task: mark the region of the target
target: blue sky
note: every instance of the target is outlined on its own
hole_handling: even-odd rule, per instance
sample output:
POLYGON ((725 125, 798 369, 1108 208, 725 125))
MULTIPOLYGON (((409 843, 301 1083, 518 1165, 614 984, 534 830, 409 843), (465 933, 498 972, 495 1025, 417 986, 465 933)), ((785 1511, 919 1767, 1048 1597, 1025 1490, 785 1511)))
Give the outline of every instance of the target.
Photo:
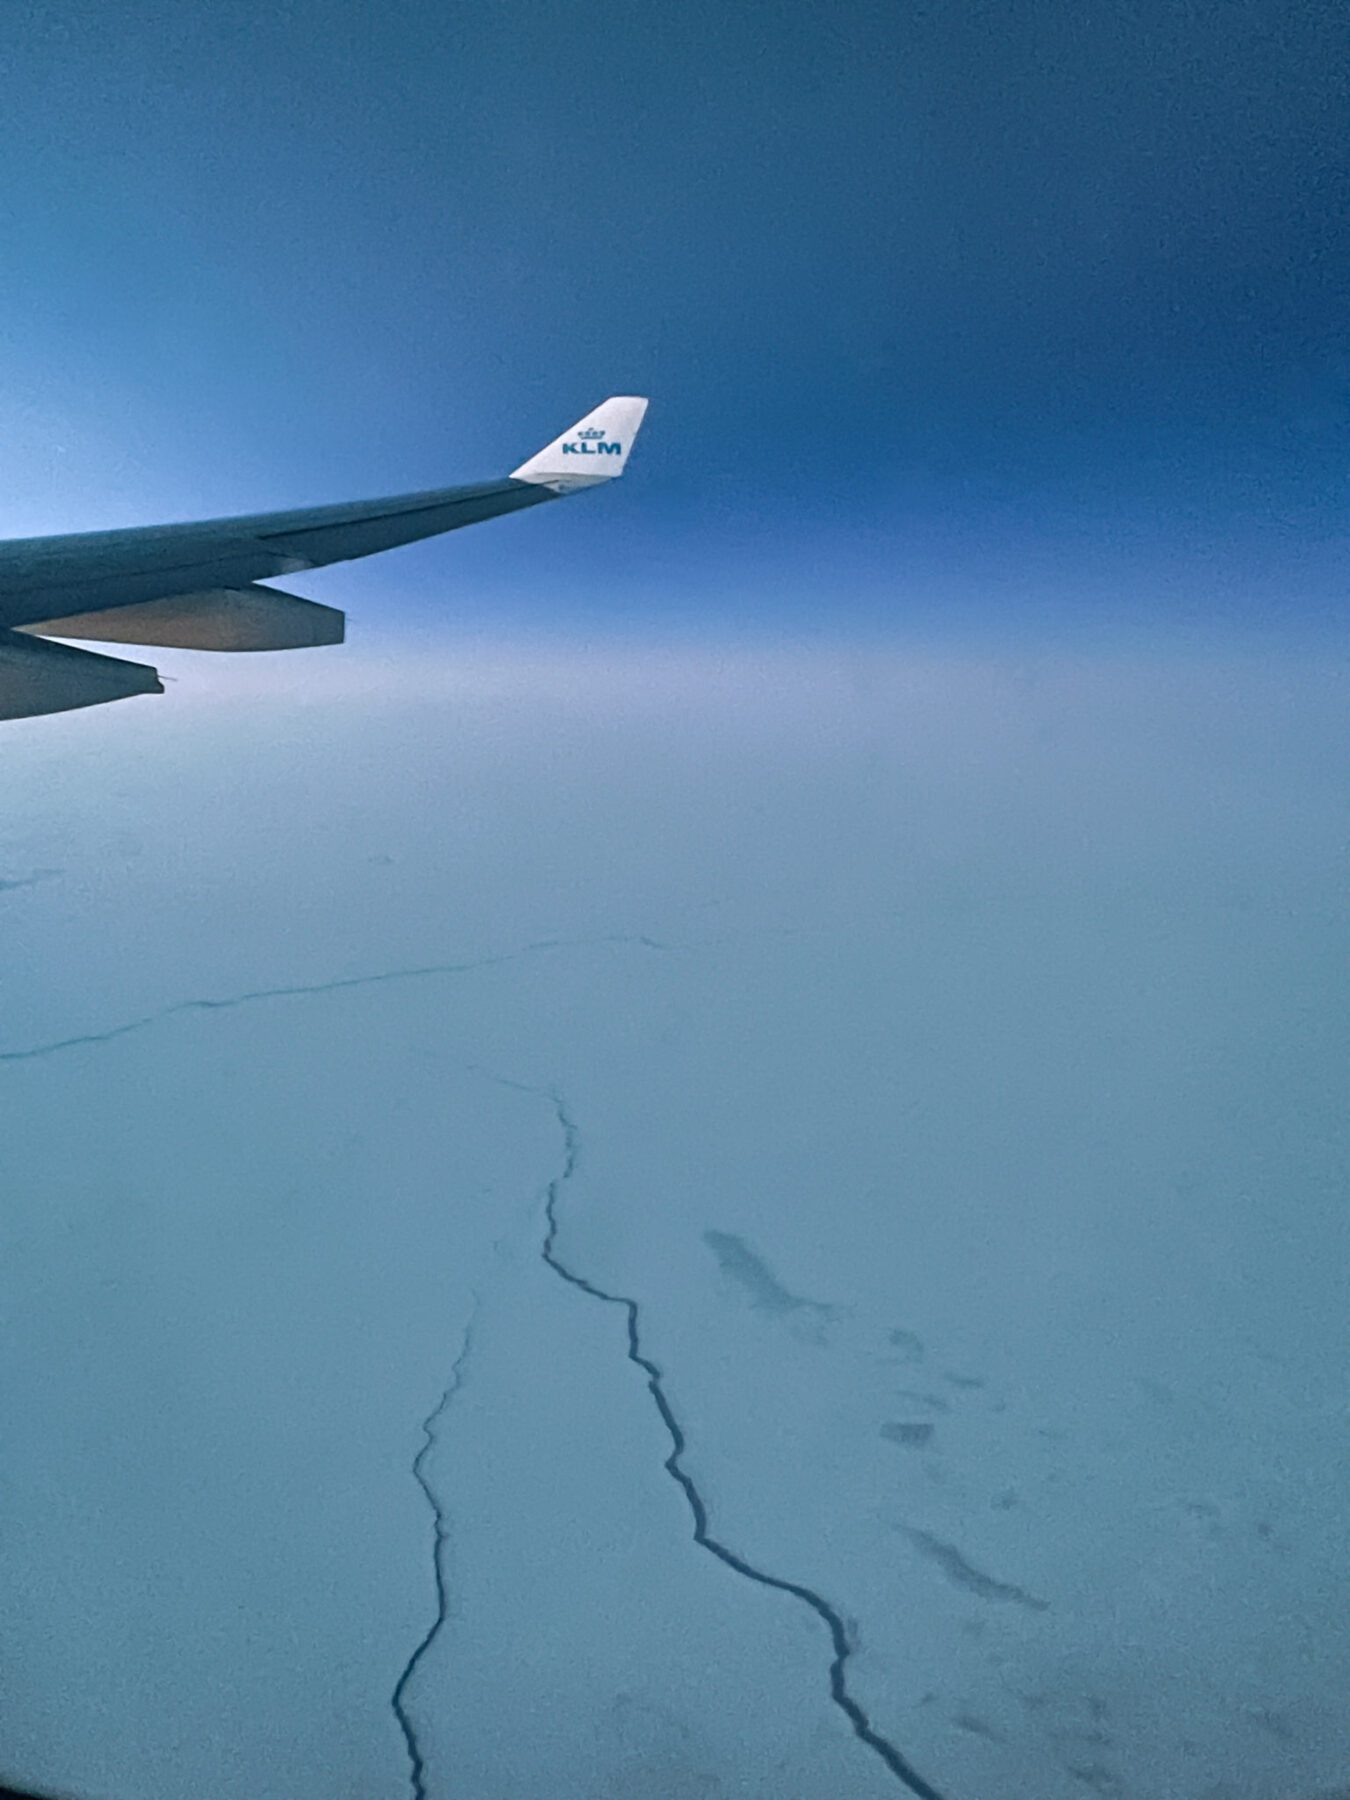
POLYGON ((608 391, 650 392, 656 404, 626 491, 325 577, 321 595, 392 622, 471 614, 551 625, 726 621, 798 632, 987 624, 1054 634, 1111 628, 1339 629, 1344 617, 1346 484, 1350 466, 1348 19, 1332 4, 936 6, 756 0, 737 6, 375 4, 42 0, 6 21, 0 334, 7 373, 0 451, 6 535, 376 494, 500 472, 608 391))

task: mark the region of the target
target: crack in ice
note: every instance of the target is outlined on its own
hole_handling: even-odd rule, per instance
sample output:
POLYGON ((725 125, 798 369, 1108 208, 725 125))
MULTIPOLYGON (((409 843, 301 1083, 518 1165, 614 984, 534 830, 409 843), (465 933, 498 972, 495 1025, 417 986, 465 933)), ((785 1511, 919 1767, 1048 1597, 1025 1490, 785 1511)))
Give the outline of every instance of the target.
POLYGON ((547 1186, 544 1209, 546 1229, 541 1251, 542 1259, 561 1279, 591 1298, 626 1311, 628 1360, 640 1369, 673 1448, 662 1466, 680 1488, 692 1513, 695 1542, 738 1575, 763 1587, 793 1597, 811 1609, 828 1629, 833 1650, 828 1676, 832 1701, 846 1715, 855 1736, 879 1758, 890 1773, 919 1800, 942 1800, 942 1796, 872 1724, 862 1705, 847 1691, 846 1666, 854 1649, 843 1617, 823 1596, 807 1586, 760 1570, 711 1535, 707 1506, 697 1485, 682 1464, 688 1442, 666 1392, 663 1369, 642 1351, 638 1301, 602 1288, 566 1264, 555 1250, 560 1228, 558 1209, 561 1194, 579 1166, 579 1130, 557 1091, 534 1090, 551 1103, 564 1140, 563 1169, 547 1186))
MULTIPOLYGON (((662 1466, 683 1492, 694 1522, 694 1542, 736 1574, 760 1586, 793 1597, 814 1612, 829 1632, 833 1653, 829 1669, 830 1698, 848 1720, 854 1734, 918 1800, 944 1800, 942 1796, 872 1724, 866 1712, 847 1690, 846 1666, 854 1650, 844 1618, 823 1596, 806 1586, 758 1569, 711 1535, 706 1502, 682 1463, 688 1442, 666 1393, 662 1368, 641 1351, 639 1304, 630 1297, 606 1291, 568 1266, 557 1254, 558 1206, 563 1188, 575 1173, 580 1148, 577 1128, 559 1094, 496 1077, 504 1084, 549 1100, 564 1137, 564 1165, 546 1189, 542 1259, 560 1279, 593 1299, 625 1310, 628 1359, 641 1371, 673 1448, 662 1466)), ((662 952, 674 947, 644 934, 613 933, 588 938, 535 940, 515 949, 472 960, 406 967, 320 981, 261 988, 221 998, 190 998, 110 1028, 0 1053, 0 1065, 39 1060, 82 1047, 100 1046, 133 1036, 175 1017, 236 1009, 273 1000, 285 1000, 488 970, 556 951, 622 944, 662 952)), ((413 1460, 412 1472, 431 1510, 433 1521, 433 1577, 437 1613, 401 1671, 390 1702, 407 1749, 414 1800, 426 1800, 425 1759, 405 1699, 409 1685, 450 1614, 444 1555, 450 1535, 444 1508, 426 1474, 426 1462, 437 1442, 437 1429, 461 1387, 472 1340, 476 1304, 445 1390, 421 1425, 424 1440, 413 1460)))
POLYGON ((473 1331, 479 1303, 476 1296, 448 1382, 433 1410, 421 1421, 422 1443, 413 1460, 411 1471, 426 1500, 433 1519, 432 1569, 436 1607, 435 1617, 407 1660, 392 1690, 391 1705, 404 1739, 410 1765, 410 1783, 415 1800, 426 1800, 425 1761, 417 1731, 405 1702, 406 1691, 449 1616, 449 1590, 444 1558, 449 1538, 449 1526, 444 1505, 427 1475, 425 1466, 438 1441, 438 1428, 462 1386, 473 1341, 473 1331))
POLYGON ((643 934, 608 934, 591 938, 533 940, 517 949, 463 962, 413 966, 333 979, 251 990, 223 998, 189 998, 103 1031, 77 1035, 26 1048, 0 1051, 0 1065, 41 1059, 76 1048, 110 1043, 139 1033, 169 1019, 189 1014, 227 1011, 271 1000, 291 999, 472 972, 508 965, 544 953, 619 944, 663 952, 672 947, 643 934))

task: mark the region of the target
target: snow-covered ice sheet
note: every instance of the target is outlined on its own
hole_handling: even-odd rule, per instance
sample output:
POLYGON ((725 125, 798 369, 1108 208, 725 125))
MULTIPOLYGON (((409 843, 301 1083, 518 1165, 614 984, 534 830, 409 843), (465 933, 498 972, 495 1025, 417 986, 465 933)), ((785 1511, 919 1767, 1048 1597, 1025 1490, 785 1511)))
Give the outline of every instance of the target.
POLYGON ((429 662, 390 680, 259 675, 249 701, 128 707, 15 735, 0 846, 3 987, 0 1566, 6 1613, 0 1775, 80 1796, 657 1796, 714 1795, 1314 1800, 1350 1776, 1347 1508, 1345 802, 1335 672, 1308 662, 1039 664, 884 655, 761 657, 736 655, 429 662))

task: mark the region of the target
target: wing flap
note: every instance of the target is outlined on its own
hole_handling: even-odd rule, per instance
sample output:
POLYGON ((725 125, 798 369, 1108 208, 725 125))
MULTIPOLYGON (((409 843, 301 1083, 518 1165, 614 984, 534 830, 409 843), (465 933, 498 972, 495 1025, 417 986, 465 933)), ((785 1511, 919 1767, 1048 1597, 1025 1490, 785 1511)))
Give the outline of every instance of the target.
POLYGON ((345 615, 342 611, 270 588, 252 585, 239 588, 220 588, 96 612, 72 615, 19 628, 26 633, 47 638, 75 638, 91 641, 227 652, 268 651, 341 644, 345 634, 345 615))
POLYGON ((91 706, 143 694, 163 693, 162 685, 154 668, 55 643, 50 643, 9 632, 0 632, 0 720, 10 720, 91 706))

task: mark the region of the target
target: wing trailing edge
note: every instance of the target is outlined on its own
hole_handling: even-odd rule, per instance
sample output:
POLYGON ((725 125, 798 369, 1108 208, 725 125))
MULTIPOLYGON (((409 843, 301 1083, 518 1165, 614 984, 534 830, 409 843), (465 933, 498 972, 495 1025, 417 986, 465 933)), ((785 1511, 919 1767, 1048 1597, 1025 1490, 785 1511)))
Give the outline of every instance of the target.
POLYGON ((143 694, 158 694, 164 691, 155 668, 9 632, 0 632, 0 720, 9 720, 86 707, 143 694))

